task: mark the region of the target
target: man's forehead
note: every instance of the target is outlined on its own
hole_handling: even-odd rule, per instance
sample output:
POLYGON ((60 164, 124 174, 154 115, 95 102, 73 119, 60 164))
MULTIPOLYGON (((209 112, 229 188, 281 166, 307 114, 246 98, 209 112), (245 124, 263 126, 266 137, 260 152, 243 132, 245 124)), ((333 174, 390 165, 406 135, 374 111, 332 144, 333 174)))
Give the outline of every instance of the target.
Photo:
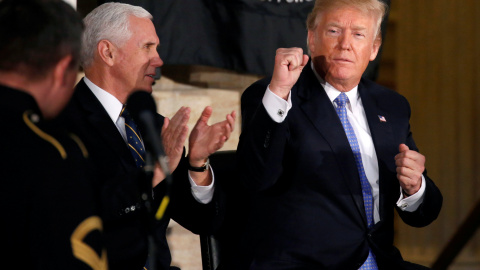
POLYGON ((160 42, 155 30, 153 23, 150 19, 146 18, 136 18, 142 20, 138 21, 138 20, 131 21, 132 30, 132 36, 131 38, 136 40, 139 44, 144 45, 153 45, 157 46, 160 42))
POLYGON ((326 26, 343 27, 347 27, 358 30, 367 29, 371 26, 370 24, 374 22, 374 17, 370 14, 354 8, 344 7, 346 8, 339 8, 331 10, 326 10, 319 16, 326 26))

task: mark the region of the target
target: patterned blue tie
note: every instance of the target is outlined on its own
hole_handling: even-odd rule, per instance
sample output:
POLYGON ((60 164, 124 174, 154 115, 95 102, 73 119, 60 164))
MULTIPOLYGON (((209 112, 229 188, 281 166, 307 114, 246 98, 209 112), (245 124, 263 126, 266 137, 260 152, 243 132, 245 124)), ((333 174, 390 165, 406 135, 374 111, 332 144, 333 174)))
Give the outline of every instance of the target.
MULTIPOLYGON (((353 129, 347 118, 347 112, 346 105, 349 101, 347 96, 345 93, 341 93, 334 101, 337 105, 336 110, 346 134, 351 148, 355 158, 356 164, 360 178, 365 210, 367 218, 368 226, 370 228, 374 225, 373 212, 373 201, 372 190, 368 180, 366 176, 357 139, 353 129)), ((366 269, 378 269, 373 253, 369 249, 369 254, 366 261, 364 263, 359 269, 363 270, 366 269)))
POLYGON ((120 115, 125 119, 125 127, 127 138, 127 142, 131 153, 135 160, 137 168, 142 168, 145 164, 145 151, 144 146, 136 125, 133 120, 124 106, 120 115))

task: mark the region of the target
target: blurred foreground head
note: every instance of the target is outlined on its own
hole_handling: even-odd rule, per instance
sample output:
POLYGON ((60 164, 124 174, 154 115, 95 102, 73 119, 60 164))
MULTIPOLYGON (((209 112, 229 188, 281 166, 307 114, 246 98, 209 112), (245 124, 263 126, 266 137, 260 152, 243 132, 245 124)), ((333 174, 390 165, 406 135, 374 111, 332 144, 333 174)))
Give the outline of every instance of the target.
POLYGON ((60 0, 2 0, 0 6, 0 83, 29 93, 35 98, 45 118, 51 118, 58 114, 68 101, 72 93, 78 69, 81 45, 81 37, 83 26, 80 15, 68 4, 60 0))

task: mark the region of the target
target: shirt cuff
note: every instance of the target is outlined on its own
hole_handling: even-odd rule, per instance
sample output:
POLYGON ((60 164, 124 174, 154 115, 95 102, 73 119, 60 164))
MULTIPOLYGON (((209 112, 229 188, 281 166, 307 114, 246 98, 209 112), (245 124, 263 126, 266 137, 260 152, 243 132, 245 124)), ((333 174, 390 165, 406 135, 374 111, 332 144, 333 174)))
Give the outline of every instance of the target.
POLYGON ((203 204, 207 204, 212 201, 214 192, 214 182, 215 180, 213 170, 211 165, 210 164, 209 168, 212 175, 212 182, 210 185, 206 186, 198 186, 193 180, 191 176, 189 170, 188 172, 188 176, 191 186, 191 188, 192 194, 196 201, 203 204))
POLYGON ((287 100, 285 100, 272 92, 268 86, 263 98, 262 102, 267 112, 274 122, 280 123, 284 121, 288 113, 292 106, 291 97, 291 91, 289 94, 287 100))
POLYGON ((405 198, 402 191, 402 189, 400 186, 400 196, 397 202, 397 206, 403 211, 412 212, 416 211, 418 208, 422 203, 424 199, 424 197, 426 182, 424 177, 422 174, 422 181, 420 189, 414 194, 405 198))

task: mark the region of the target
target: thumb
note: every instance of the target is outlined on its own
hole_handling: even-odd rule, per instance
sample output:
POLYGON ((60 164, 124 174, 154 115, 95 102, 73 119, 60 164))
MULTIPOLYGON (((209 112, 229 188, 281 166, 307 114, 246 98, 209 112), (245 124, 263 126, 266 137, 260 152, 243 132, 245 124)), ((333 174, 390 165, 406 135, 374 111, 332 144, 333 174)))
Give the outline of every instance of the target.
POLYGON ((209 106, 207 106, 203 111, 198 121, 199 122, 204 122, 206 125, 209 119, 212 114, 213 109, 209 106))
POLYGON ((307 65, 309 58, 309 56, 305 54, 303 56, 303 61, 301 65, 303 67, 307 65))
POLYGON ((409 150, 409 147, 405 144, 400 144, 399 147, 399 152, 404 152, 409 150))
POLYGON ((168 126, 170 121, 168 117, 166 117, 165 116, 164 121, 162 128, 162 133, 166 130, 168 126))

